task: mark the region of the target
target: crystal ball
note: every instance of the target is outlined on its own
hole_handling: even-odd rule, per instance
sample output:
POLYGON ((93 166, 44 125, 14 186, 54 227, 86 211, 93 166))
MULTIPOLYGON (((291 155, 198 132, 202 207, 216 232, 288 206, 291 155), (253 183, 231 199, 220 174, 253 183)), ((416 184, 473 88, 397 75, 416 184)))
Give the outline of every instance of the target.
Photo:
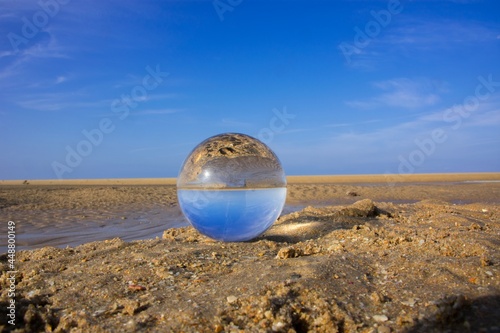
POLYGON ((269 147, 257 139, 244 134, 232 133, 224 133, 209 138, 202 142, 193 149, 182 165, 177 181, 177 194, 180 207, 184 215, 193 227, 206 236, 217 240, 231 242, 250 240, 260 235, 271 227, 282 211, 286 197, 286 178, 279 159, 269 147))

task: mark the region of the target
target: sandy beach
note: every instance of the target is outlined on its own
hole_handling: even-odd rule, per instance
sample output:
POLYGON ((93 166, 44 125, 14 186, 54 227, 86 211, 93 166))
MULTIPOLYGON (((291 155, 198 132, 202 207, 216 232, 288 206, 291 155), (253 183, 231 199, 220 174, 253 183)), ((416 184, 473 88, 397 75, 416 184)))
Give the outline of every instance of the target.
MULTIPOLYGON (((288 176, 288 194, 284 211, 273 227, 254 241, 239 243, 222 243, 206 238, 187 225, 178 207, 174 179, 132 179, 47 181, 43 180, 0 181, 0 233, 7 235, 7 221, 15 221, 17 250, 15 263, 16 327, 7 322, 11 273, 7 255, 1 255, 2 274, 0 278, 0 330, 23 332, 53 331, 58 332, 444 332, 500 332, 500 282, 500 173, 466 174, 325 176, 288 176)), ((2 236, 0 253, 6 253, 7 238, 2 236)))

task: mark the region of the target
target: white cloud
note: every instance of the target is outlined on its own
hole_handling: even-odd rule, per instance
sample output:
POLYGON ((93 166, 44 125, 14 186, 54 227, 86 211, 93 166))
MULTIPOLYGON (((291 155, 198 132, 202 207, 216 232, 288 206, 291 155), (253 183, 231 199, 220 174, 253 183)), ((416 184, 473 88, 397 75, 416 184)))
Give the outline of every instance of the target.
MULTIPOLYGON (((500 109, 489 111, 477 115, 476 117, 471 117, 471 121, 469 125, 470 126, 499 126, 500 124, 500 109)), ((500 139, 500 135, 499 133, 499 137, 500 139)))
POLYGON ((41 111, 57 111, 63 109, 67 104, 61 102, 51 98, 42 98, 38 99, 28 100, 18 102, 18 104, 24 108, 29 109, 41 111))
POLYGON ((488 26, 480 22, 474 21, 445 19, 441 20, 413 17, 408 15, 403 11, 386 27, 382 29, 381 33, 374 38, 370 39, 370 43, 350 55, 349 67, 365 70, 374 70, 382 64, 389 62, 396 58, 409 58, 420 57, 424 54, 448 51, 463 52, 464 47, 468 49, 472 47, 481 48, 488 44, 495 45, 500 37, 500 26, 488 26))
POLYGON ((182 109, 177 109, 171 108, 173 109, 152 109, 137 111, 132 112, 131 115, 154 115, 171 114, 185 111, 182 109))
POLYGON ((435 94, 423 94, 417 91, 397 90, 389 93, 383 94, 375 99, 383 105, 406 108, 415 108, 425 106, 431 106, 436 104, 439 100, 439 96, 435 94))
POLYGON ((11 56, 15 53, 11 51, 0 51, 0 58, 8 56, 11 56))
POLYGON ((388 44, 409 46, 420 49, 436 49, 456 47, 462 47, 468 44, 474 44, 494 41, 500 29, 488 27, 478 22, 461 20, 460 21, 452 20, 440 20, 442 21, 423 19, 407 18, 404 23, 390 31, 386 37, 381 42, 388 44))
POLYGON ((55 81, 55 84, 59 84, 64 82, 67 81, 67 77, 63 76, 58 76, 55 81))
POLYGON ((224 126, 243 127, 249 127, 253 125, 253 123, 249 122, 242 121, 230 118, 222 118, 221 122, 224 126))
POLYGON ((39 58, 67 58, 68 56, 64 53, 64 49, 59 44, 56 39, 51 36, 53 35, 48 35, 48 38, 33 45, 21 51, 17 55, 9 51, 2 52, 0 55, 7 56, 12 55, 14 56, 11 62, 7 65, 4 68, 0 73, 0 79, 9 78, 15 77, 22 78, 20 84, 26 84, 24 76, 28 70, 27 67, 39 58))
POLYGON ((177 93, 152 93, 147 96, 147 100, 159 100, 172 99, 176 99, 181 97, 181 95, 177 93))
MULTIPOLYGON (((397 172, 399 163, 399 156, 407 157, 416 150, 421 149, 415 142, 429 142, 432 138, 432 133, 437 130, 443 131, 446 137, 444 142, 434 142, 435 147, 431 154, 425 156, 425 161, 421 166, 415 167, 415 171, 435 172, 444 165, 453 169, 451 160, 466 164, 468 157, 464 155, 473 152, 488 151, 490 156, 500 153, 499 146, 495 143, 500 142, 500 137, 495 129, 500 126, 500 94, 480 104, 467 118, 463 118, 459 127, 453 127, 458 123, 446 121, 445 112, 454 106, 442 107, 425 114, 418 114, 409 119, 403 119, 396 124, 390 125, 383 121, 378 121, 376 126, 347 126, 351 124, 339 124, 329 137, 320 137, 313 134, 307 137, 293 138, 280 144, 278 148, 283 161, 292 164, 297 167, 308 168, 311 172, 330 173, 349 173, 356 172, 355 167, 364 166, 364 173, 367 165, 372 168, 374 173, 397 172), (477 147, 472 150, 464 151, 464 146, 477 147), (296 156, 301 156, 300 162, 296 160, 296 156)), ((324 133, 321 127, 309 132, 314 133, 324 133)))
POLYGON ((357 126, 361 125, 368 124, 376 123, 382 121, 381 119, 371 119, 373 120, 368 120, 359 122, 345 123, 334 123, 325 125, 324 127, 329 128, 333 128, 350 127, 357 126))
POLYGON ((140 148, 131 149, 129 152, 130 153, 135 153, 147 151, 165 150, 168 149, 165 147, 144 147, 140 148))
POLYGON ((439 93, 444 92, 443 84, 434 82, 427 79, 417 79, 413 80, 408 78, 396 78, 396 79, 374 82, 372 86, 384 92, 367 100, 362 100, 346 101, 345 104, 350 107, 361 109, 369 109, 379 107, 417 108, 436 105, 440 100, 439 93))
POLYGON ((58 92, 54 93, 45 93, 25 95, 15 103, 26 109, 41 111, 56 111, 90 109, 104 108, 109 109, 112 100, 95 100, 89 101, 89 96, 82 93, 77 93, 58 92))

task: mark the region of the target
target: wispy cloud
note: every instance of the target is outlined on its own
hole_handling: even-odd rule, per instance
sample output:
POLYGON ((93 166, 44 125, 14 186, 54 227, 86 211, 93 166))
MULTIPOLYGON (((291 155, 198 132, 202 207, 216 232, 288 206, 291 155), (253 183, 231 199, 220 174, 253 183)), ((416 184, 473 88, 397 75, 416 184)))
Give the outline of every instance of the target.
POLYGON ((380 107, 417 108, 436 105, 440 100, 439 93, 446 92, 445 84, 427 79, 396 78, 391 80, 379 81, 371 84, 382 93, 367 100, 360 100, 346 101, 345 104, 350 107, 361 109, 368 109, 380 107))
POLYGON ((413 81, 406 79, 398 79, 384 82, 378 87, 389 92, 384 93, 375 99, 375 100, 383 105, 406 108, 415 108, 425 106, 435 105, 439 100, 439 95, 427 91, 423 91, 422 87, 417 84, 413 81))
POLYGON ((168 148, 164 147, 141 147, 143 148, 138 148, 132 149, 128 152, 131 153, 136 153, 140 152, 149 151, 164 150, 168 148))
POLYGON ((172 99, 176 99, 181 97, 181 95, 177 93, 153 93, 149 95, 148 94, 147 100, 159 100, 172 99))
POLYGON ((18 103, 22 108, 41 111, 57 111, 62 109, 69 105, 65 103, 56 99, 50 98, 46 98, 40 97, 42 98, 20 101, 18 103))
POLYGON ((24 98, 16 102, 16 104, 26 109, 41 111, 46 111, 50 112, 66 110, 73 110, 90 109, 105 108, 109 109, 112 99, 94 100, 88 100, 91 98, 83 93, 75 92, 70 93, 64 92, 55 92, 53 93, 44 93, 25 95, 24 98))
MULTIPOLYGON (((0 19, 4 20, 11 19, 19 19, 19 18, 16 14, 11 12, 12 13, 4 13, 0 14, 0 19)), ((0 7, 1 9, 1 5, 0 7)))
MULTIPOLYGON (((22 50, 12 58, 12 59, 4 68, 0 73, 0 80, 5 78, 20 77, 24 79, 24 75, 31 63, 40 58, 67 58, 68 56, 65 52, 63 47, 59 44, 55 38, 49 34, 48 34, 44 40, 37 43, 28 48, 22 50)), ((10 51, 5 51, 1 53, 5 56, 15 55, 10 51)), ((23 81, 22 84, 27 83, 23 81)))
POLYGON ((63 76, 58 76, 55 81, 55 84, 59 84, 67 81, 68 79, 67 77, 63 76))
MULTIPOLYGON (((482 103, 467 118, 463 118, 460 126, 455 128, 456 122, 449 122, 445 116, 451 105, 439 108, 434 111, 397 122, 390 125, 359 128, 355 126, 344 126, 340 124, 330 136, 321 138, 313 137, 308 140, 293 140, 293 142, 281 144, 280 151, 285 161, 289 160, 296 164, 304 160, 304 167, 308 165, 318 166, 317 172, 355 172, 351 166, 363 163, 372 165, 374 172, 382 173, 388 170, 395 171, 399 163, 398 156, 406 156, 417 149, 416 140, 431 140, 433 131, 440 129, 446 136, 446 143, 436 143, 436 155, 431 158, 436 160, 459 156, 464 153, 461 149, 465 146, 477 146, 484 150, 491 150, 492 154, 498 154, 498 148, 494 148, 496 142, 500 141, 498 134, 493 134, 500 124, 500 94, 482 103), (301 161, 297 161, 295 156, 302 156, 301 161), (481 143, 488 145, 482 148, 481 143)), ((425 168, 432 170, 432 161, 425 168)), ((318 129, 313 132, 324 133, 318 129)))
POLYGON ((379 119, 371 119, 373 120, 368 120, 359 122, 343 123, 334 123, 325 125, 324 127, 331 128, 343 128, 357 126, 365 124, 369 124, 381 122, 383 120, 379 119))
POLYGON ((177 113, 182 112, 185 110, 183 109, 178 109, 172 108, 170 109, 152 109, 136 111, 132 112, 131 115, 139 116, 152 115, 161 115, 177 113))
POLYGON ((440 20, 407 16, 403 11, 398 17, 367 45, 351 55, 350 67, 366 70, 372 70, 396 57, 403 57, 407 58, 420 57, 424 54, 433 54, 438 50, 445 52, 462 51, 473 46, 480 47, 490 44, 497 43, 500 35, 500 26, 487 26, 479 22, 462 20, 440 20))
MULTIPOLYGON (((470 123, 466 123, 465 126, 484 127, 498 127, 500 124, 500 107, 499 109, 485 112, 481 114, 479 114, 471 119, 470 123)), ((498 137, 500 138, 500 134, 498 137)))
POLYGON ((7 56, 11 56, 15 53, 12 51, 0 51, 0 58, 7 57, 7 56))
POLYGON ((477 22, 472 21, 434 20, 412 18, 407 20, 402 24, 389 32, 382 42, 387 44, 409 46, 420 49, 450 48, 466 46, 468 44, 475 44, 495 41, 496 37, 500 31, 499 27, 493 28, 477 22))
POLYGON ((32 47, 25 49, 22 53, 23 56, 29 59, 32 58, 68 58, 64 48, 57 40, 52 34, 48 34, 46 41, 37 43, 32 46, 32 47))
POLYGON ((254 125, 253 123, 249 122, 247 122, 230 118, 223 118, 221 121, 222 125, 226 126, 243 127, 249 127, 254 125))

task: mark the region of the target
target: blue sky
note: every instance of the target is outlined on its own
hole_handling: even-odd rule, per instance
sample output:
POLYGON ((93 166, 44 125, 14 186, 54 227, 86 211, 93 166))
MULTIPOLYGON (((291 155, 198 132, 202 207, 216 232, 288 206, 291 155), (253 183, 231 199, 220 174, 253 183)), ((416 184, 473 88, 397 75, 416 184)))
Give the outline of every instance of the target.
POLYGON ((274 150, 281 160, 287 174, 350 174, 500 171, 500 1, 488 1, 258 1, 242 0, 190 1, 140 1, 2 0, 0 6, 0 179, 18 179, 156 177, 175 177, 184 159, 197 144, 209 136, 224 132, 241 132, 260 138, 274 150))

